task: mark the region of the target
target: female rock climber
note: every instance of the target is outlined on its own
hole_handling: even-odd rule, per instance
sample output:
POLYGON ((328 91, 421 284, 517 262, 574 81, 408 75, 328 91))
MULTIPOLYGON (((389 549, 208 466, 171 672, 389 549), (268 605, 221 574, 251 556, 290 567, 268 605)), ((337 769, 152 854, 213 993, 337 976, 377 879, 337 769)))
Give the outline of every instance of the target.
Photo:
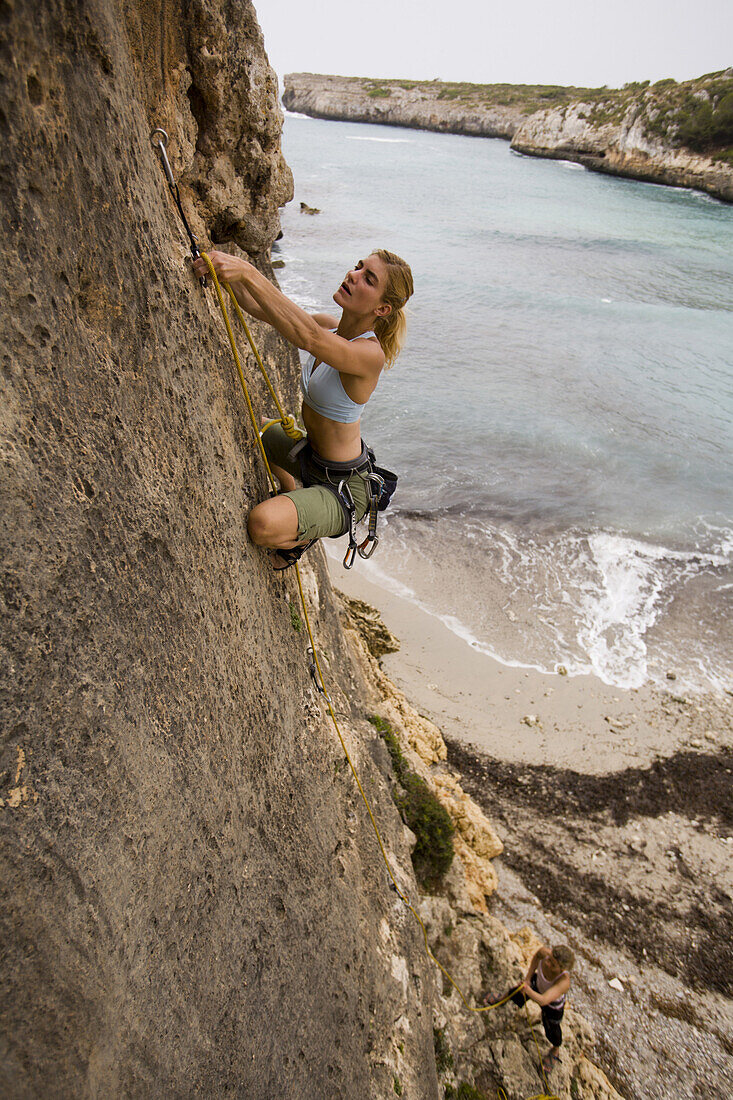
MULTIPOLYGON (((208 254, 220 280, 229 283, 244 312, 272 325, 285 339, 310 355, 301 371, 302 413, 308 444, 302 461, 291 454, 295 445, 278 423, 270 424, 261 437, 271 466, 283 492, 255 506, 248 516, 248 531, 254 543, 270 550, 273 568, 280 570, 290 567, 316 539, 343 534, 349 522, 335 489, 344 477, 354 503, 357 523, 365 514, 369 505, 368 485, 369 459, 361 439, 360 420, 364 407, 376 387, 383 369, 392 365, 400 352, 405 330, 404 306, 413 293, 412 272, 403 259, 381 248, 357 263, 347 274, 332 298, 341 311, 340 317, 323 314, 309 315, 284 295, 250 263, 218 250, 208 254), (302 476, 308 487, 298 489, 295 479, 302 476)), ((197 276, 208 274, 204 259, 193 262, 197 276)))
MULTIPOLYGON (((522 1007, 529 998, 541 1007, 543 1029, 551 1047, 542 1064, 545 1071, 549 1072, 558 1062, 562 1040, 561 1020, 563 1016, 566 997, 570 984, 570 972, 576 960, 573 951, 565 945, 551 947, 541 946, 531 960, 523 983, 510 999, 514 1003, 522 1007)), ((491 1003, 492 997, 488 994, 484 999, 485 1004, 491 1003)))

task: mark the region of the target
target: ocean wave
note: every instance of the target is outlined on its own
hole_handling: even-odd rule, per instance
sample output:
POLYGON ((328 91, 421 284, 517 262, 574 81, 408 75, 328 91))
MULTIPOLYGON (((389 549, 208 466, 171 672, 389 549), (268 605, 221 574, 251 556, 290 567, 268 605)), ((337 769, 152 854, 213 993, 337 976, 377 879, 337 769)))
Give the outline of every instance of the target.
POLYGON ((361 141, 396 144, 409 144, 413 143, 411 139, 401 138, 393 138, 366 136, 350 135, 346 135, 346 140, 361 141))
POLYGON ((577 637, 579 644, 588 655, 592 670, 606 682, 625 687, 640 687, 649 677, 646 634, 657 621, 666 604, 687 580, 704 569, 724 566, 728 562, 722 555, 675 551, 619 535, 602 532, 589 537, 588 542, 591 559, 590 582, 581 587, 578 608, 581 617, 577 637))
MULTIPOLYGON (((362 569, 370 581, 386 591, 405 600, 442 624, 452 633, 474 649, 508 667, 532 669, 542 672, 547 670, 538 665, 529 664, 524 660, 507 658, 487 643, 479 639, 464 622, 455 615, 438 611, 427 601, 419 597, 415 591, 392 574, 380 568, 377 563, 370 559, 359 563, 362 569)), ((326 550, 327 556, 335 561, 341 561, 341 556, 328 544, 326 550)))
POLYGON ((551 532, 474 519, 439 524, 431 514, 409 519, 402 514, 391 519, 391 560, 375 579, 396 592, 402 563, 409 569, 412 592, 397 592, 436 618, 468 644, 507 665, 551 672, 562 663, 570 675, 593 674, 611 687, 636 688, 649 681, 664 682, 667 668, 687 666, 687 687, 723 690, 731 684, 730 654, 724 654, 725 606, 731 586, 727 583, 733 563, 733 530, 700 524, 708 539, 686 548, 670 547, 619 532, 572 529, 551 532), (711 624, 719 620, 720 626, 709 639, 711 624))

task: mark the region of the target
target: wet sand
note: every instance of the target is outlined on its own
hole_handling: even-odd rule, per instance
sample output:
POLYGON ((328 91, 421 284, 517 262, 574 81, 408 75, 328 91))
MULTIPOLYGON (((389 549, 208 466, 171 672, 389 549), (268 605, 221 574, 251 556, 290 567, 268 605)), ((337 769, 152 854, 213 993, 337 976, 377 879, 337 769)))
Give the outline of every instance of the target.
POLYGON ((433 720, 445 733, 495 758, 514 763, 542 763, 593 775, 637 767, 686 749, 711 751, 733 745, 733 699, 724 695, 679 695, 670 679, 668 691, 645 688, 627 690, 607 686, 594 676, 564 676, 508 667, 472 647, 441 622, 407 600, 372 583, 358 567, 346 572, 338 560, 328 557, 332 580, 337 588, 376 607, 401 644, 400 651, 382 658, 384 670, 418 709, 433 720))

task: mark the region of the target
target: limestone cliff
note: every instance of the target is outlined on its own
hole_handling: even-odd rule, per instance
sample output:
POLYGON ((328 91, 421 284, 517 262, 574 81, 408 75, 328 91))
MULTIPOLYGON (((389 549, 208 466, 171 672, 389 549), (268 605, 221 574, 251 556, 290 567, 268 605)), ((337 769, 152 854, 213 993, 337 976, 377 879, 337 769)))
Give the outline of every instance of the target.
POLYGON ((488 98, 472 85, 455 86, 464 90, 454 96, 448 93, 440 82, 385 81, 296 72, 285 77, 283 100, 285 108, 319 118, 359 122, 366 122, 488 137, 511 138, 531 110, 523 99, 509 95, 507 103, 497 102, 494 96, 488 98))
MULTIPOLYGON (((679 126, 673 100, 670 109, 668 89, 663 94, 653 89, 643 89, 632 95, 616 95, 604 100, 581 101, 536 112, 514 133, 511 146, 515 151, 533 155, 574 160, 592 169, 610 174, 704 191, 726 202, 733 202, 733 164, 729 153, 704 152, 690 147, 678 139, 679 126)), ((733 69, 714 80, 710 78, 690 83, 689 98, 703 104, 726 95, 730 100, 731 138, 733 142, 733 69), (720 88, 712 94, 708 86, 713 83, 720 88)), ((706 145, 702 139, 697 146, 706 145)))
POLYGON ((733 201, 733 69, 680 84, 665 80, 650 88, 647 81, 618 90, 509 85, 481 85, 353 78, 298 73, 286 76, 283 103, 289 109, 320 118, 385 124, 479 136, 509 138, 514 151, 535 156, 575 160, 591 169, 622 176, 701 190, 727 202, 733 201), (714 125, 716 115, 723 123, 714 125))
MULTIPOLYGON (((280 151, 277 93, 252 5, 221 0, 85 0, 0 3, 2 70, 0 192, 5 249, 1 432, 3 457, 0 689, 3 718, 0 806, 2 818, 2 1095, 12 1097, 244 1097, 248 1099, 438 1098, 433 1024, 455 1045, 462 1077, 518 1095, 537 1090, 530 1045, 508 1036, 462 1062, 458 1047, 483 1035, 483 1025, 436 984, 419 928, 393 891, 331 722, 310 678, 294 577, 276 575, 246 538, 245 514, 267 492, 217 308, 190 273, 186 244, 148 135, 163 125, 187 210, 204 246, 210 239, 243 248, 264 269, 292 183, 280 151)), ((445 769, 441 735, 385 679, 331 590, 321 551, 304 566, 304 589, 341 728, 373 806, 394 873, 409 895, 419 898, 410 860, 412 837, 395 810, 390 756, 367 716, 376 709, 391 721, 411 760, 454 817, 458 855, 440 893, 420 901, 435 949, 472 993, 515 976, 523 948, 486 912, 498 842, 489 823, 445 769)), ((584 1057, 591 1037, 577 1020, 570 1029, 563 1097, 612 1097, 614 1091, 584 1057)), ((252 326, 274 380, 293 399, 295 354, 267 327, 252 326)), ((271 409, 250 359, 245 366, 259 410, 271 409)), ((491 1035, 503 1037, 507 1024, 496 1018, 491 1035)))
MULTIPOLYGON (((293 578, 277 579, 246 537, 245 515, 266 490, 215 302, 191 274, 185 241, 149 136, 155 125, 169 130, 171 157, 196 231, 246 247, 263 267, 292 183, 280 151, 277 91, 251 3, 84 0, 0 5, 3 68, 2 127, 3 342, 2 692, 2 1036, 0 1091, 6 1097, 329 1097, 390 1095, 396 1074, 413 1096, 436 1097, 430 975, 419 935, 388 888, 340 749, 312 690, 303 638, 291 613, 293 578)), ((383 746, 363 716, 363 687, 349 665, 321 557, 311 567, 308 591, 330 675, 338 670, 345 729, 397 865, 410 869, 409 840, 391 801, 383 746)), ((255 325, 257 339, 277 381, 294 376, 292 353, 270 331, 255 325)), ((252 376, 254 397, 265 413, 264 387, 252 376)))

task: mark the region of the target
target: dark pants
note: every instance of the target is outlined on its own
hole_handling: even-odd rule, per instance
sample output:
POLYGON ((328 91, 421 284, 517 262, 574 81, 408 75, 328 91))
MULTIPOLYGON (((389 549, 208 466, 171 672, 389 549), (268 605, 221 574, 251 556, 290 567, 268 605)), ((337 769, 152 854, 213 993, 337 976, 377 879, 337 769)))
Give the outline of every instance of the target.
MULTIPOLYGON (((558 1009, 549 1006, 541 1006, 542 1020, 543 1027, 546 1037, 552 1046, 560 1048, 562 1042, 562 1034, 561 1023, 565 1007, 558 1009)), ((523 1006, 529 998, 522 992, 517 992, 511 999, 513 1003, 523 1006)), ((530 982, 532 989, 537 991, 535 975, 533 975, 530 982)))

